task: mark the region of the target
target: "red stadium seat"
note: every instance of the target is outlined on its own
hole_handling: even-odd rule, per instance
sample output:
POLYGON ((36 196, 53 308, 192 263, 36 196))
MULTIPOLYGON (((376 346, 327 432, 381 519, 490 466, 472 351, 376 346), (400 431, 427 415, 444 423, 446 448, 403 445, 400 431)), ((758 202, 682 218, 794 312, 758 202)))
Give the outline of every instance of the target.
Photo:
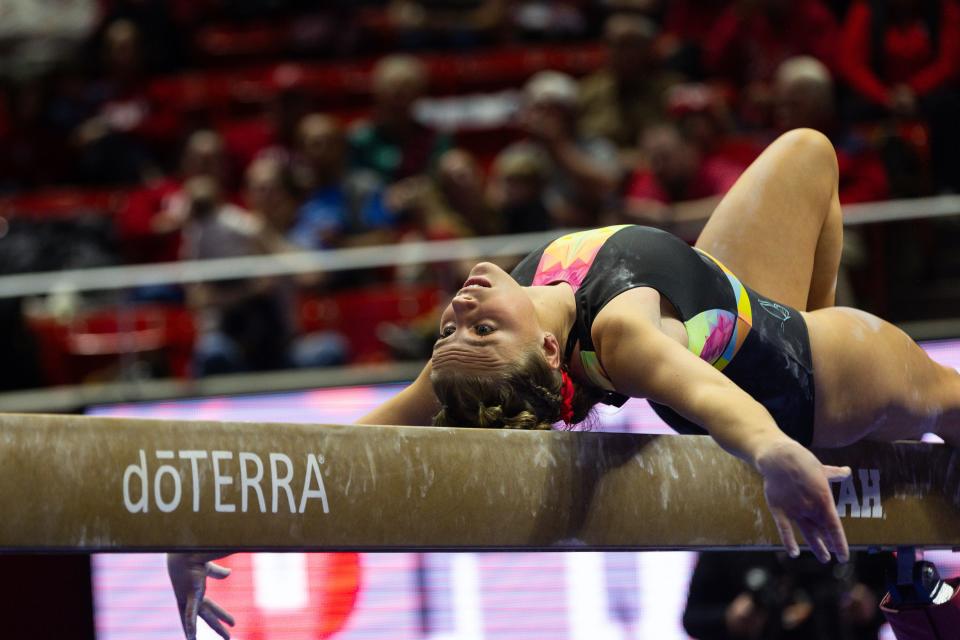
POLYGON ((68 217, 79 212, 99 211, 110 214, 117 211, 126 197, 128 191, 120 189, 89 190, 72 188, 50 188, 41 190, 0 198, 0 216, 9 217, 68 217))
POLYGON ((38 340, 45 377, 50 385, 76 384, 92 380, 104 381, 115 377, 125 358, 147 361, 164 369, 164 374, 183 378, 188 375, 195 334, 193 319, 189 311, 181 306, 146 304, 127 307, 106 307, 82 314, 69 320, 61 320, 51 316, 29 316, 30 326, 38 340))
POLYGON ((328 296, 307 295, 301 299, 299 316, 302 332, 327 330, 340 332, 349 342, 352 362, 377 362, 390 360, 389 349, 377 337, 377 326, 384 322, 406 323, 430 311, 443 301, 445 294, 434 286, 418 285, 395 285, 354 291, 341 292, 328 296))
POLYGON ((195 45, 198 52, 209 58, 240 57, 260 57, 277 56, 284 50, 287 33, 289 26, 285 24, 268 24, 258 23, 251 25, 221 25, 202 28, 195 35, 195 45))
MULTIPOLYGON (((160 103, 174 106, 183 112, 202 110, 221 116, 229 114, 236 104, 249 104, 254 101, 264 101, 280 88, 298 88, 316 97, 320 110, 366 107, 369 101, 369 81, 375 60, 349 62, 325 63, 284 63, 268 65, 253 65, 237 69, 190 72, 158 78, 152 82, 151 93, 160 103)), ((574 45, 555 45, 535 47, 505 47, 479 52, 455 54, 431 54, 419 56, 431 73, 430 95, 442 95, 516 87, 537 71, 548 68, 580 76, 600 68, 606 59, 605 48, 600 42, 574 45)), ((223 48, 228 48, 231 37, 217 31, 214 40, 226 38, 223 48)), ((273 37, 267 31, 250 33, 253 39, 273 37)))

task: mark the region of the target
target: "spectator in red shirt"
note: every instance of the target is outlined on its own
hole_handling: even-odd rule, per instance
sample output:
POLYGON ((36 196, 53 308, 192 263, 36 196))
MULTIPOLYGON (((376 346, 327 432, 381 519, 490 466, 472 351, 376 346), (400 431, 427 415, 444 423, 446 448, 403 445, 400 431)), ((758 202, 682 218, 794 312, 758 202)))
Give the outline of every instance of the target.
POLYGON ((174 261, 180 259, 181 232, 189 217, 190 201, 184 188, 185 183, 195 177, 207 177, 213 179, 221 190, 227 182, 227 169, 222 140, 218 134, 207 130, 202 130, 195 133, 188 139, 182 157, 179 175, 161 180, 132 193, 119 213, 118 224, 122 249, 128 261, 144 263, 174 261))
POLYGON ((721 76, 738 87, 743 87, 741 117, 752 123, 765 124, 766 106, 769 102, 771 81, 778 66, 787 58, 798 55, 813 55, 831 68, 834 64, 839 31, 834 14, 819 0, 736 0, 723 12, 703 44, 704 64, 708 72, 721 76))
POLYGON ((720 199, 738 179, 745 167, 722 156, 704 156, 689 136, 674 123, 665 123, 648 129, 643 136, 641 148, 647 163, 635 170, 627 188, 624 215, 627 221, 665 227, 682 236, 693 237, 693 229, 686 226, 698 224, 707 219, 720 199))
POLYGON ((931 130, 931 148, 935 186, 942 190, 960 191, 960 164, 956 155, 960 142, 960 92, 957 85, 957 76, 960 69, 960 6, 953 0, 892 0, 885 3, 859 0, 850 7, 843 29, 840 68, 847 82, 854 90, 859 103, 854 105, 854 115, 872 117, 890 114, 901 118, 926 118, 931 130))
POLYGON ((879 201, 889 197, 887 173, 878 151, 869 145, 867 141, 842 125, 836 118, 833 79, 827 67, 813 57, 802 56, 786 60, 777 71, 775 86, 775 121, 777 126, 772 138, 790 129, 805 127, 819 130, 830 138, 836 149, 839 167, 839 198, 842 203, 879 201))

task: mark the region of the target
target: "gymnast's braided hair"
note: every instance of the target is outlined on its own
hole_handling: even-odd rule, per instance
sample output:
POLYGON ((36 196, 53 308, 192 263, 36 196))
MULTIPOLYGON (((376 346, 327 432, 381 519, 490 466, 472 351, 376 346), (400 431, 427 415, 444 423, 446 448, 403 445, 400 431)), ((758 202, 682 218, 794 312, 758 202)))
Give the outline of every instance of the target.
POLYGON ((454 370, 432 371, 431 378, 434 391, 442 406, 440 412, 432 419, 435 426, 523 429, 549 429, 555 424, 562 421, 570 425, 581 423, 589 417, 593 406, 603 397, 603 391, 586 385, 574 385, 565 393, 564 386, 570 384, 568 377, 549 365, 541 353, 532 351, 506 371, 486 375, 454 370), (564 409, 564 393, 570 398, 564 409))

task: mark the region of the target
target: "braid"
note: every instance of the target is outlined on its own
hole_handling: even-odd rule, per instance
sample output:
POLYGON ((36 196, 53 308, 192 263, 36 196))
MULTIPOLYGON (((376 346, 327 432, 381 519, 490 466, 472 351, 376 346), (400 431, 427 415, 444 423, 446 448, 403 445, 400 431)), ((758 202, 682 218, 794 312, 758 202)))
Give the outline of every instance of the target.
POLYGON ((568 407, 572 409, 572 417, 564 408, 564 400, 562 394, 563 380, 560 372, 550 367, 542 356, 535 352, 506 372, 484 376, 451 370, 440 372, 434 371, 431 377, 435 393, 443 405, 433 422, 437 426, 459 426, 535 430, 546 430, 562 420, 569 424, 581 423, 588 418, 592 408, 602 397, 603 392, 588 386, 574 384, 574 393, 568 407))

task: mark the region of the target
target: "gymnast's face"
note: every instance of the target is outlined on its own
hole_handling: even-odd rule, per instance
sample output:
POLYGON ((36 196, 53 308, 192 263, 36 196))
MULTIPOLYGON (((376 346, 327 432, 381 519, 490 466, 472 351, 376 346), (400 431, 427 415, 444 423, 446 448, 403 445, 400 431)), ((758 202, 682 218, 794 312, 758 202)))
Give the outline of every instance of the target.
POLYGON ((441 316, 439 337, 435 345, 431 362, 435 371, 447 367, 468 368, 477 372, 496 372, 539 343, 543 334, 532 301, 523 288, 505 271, 493 264, 484 262, 476 265, 471 271, 468 278, 441 316))

